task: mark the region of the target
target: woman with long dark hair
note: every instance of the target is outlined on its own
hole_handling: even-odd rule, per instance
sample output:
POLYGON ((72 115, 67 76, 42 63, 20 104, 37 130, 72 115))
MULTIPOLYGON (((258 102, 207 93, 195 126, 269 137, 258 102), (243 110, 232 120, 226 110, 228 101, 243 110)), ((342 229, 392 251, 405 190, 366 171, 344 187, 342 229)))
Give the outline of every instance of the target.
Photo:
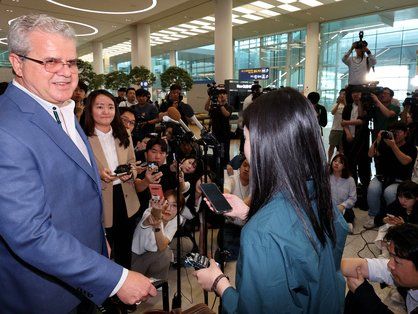
POLYGON ((113 95, 105 90, 96 90, 89 94, 86 102, 84 131, 88 137, 94 153, 102 183, 104 226, 106 230, 106 236, 111 247, 116 262, 129 269, 131 260, 131 247, 133 232, 135 227, 133 215, 137 212, 140 206, 133 181, 137 173, 133 170, 129 173, 122 175, 116 175, 115 171, 118 165, 135 164, 135 155, 131 137, 124 125, 117 109, 113 95))
POLYGON ((329 178, 326 158, 315 113, 306 98, 293 88, 282 88, 261 96, 244 111, 244 128, 245 140, 244 151, 251 168, 250 186, 251 202, 249 207, 235 195, 225 195, 234 209, 226 215, 247 220, 241 234, 240 253, 237 263, 236 288, 232 287, 229 281, 212 260, 210 267, 196 272, 198 281, 204 289, 214 291, 222 297, 224 313, 342 313, 344 303, 345 283, 340 271, 340 263, 348 227, 338 210, 332 206, 329 178))
POLYGON ((351 233, 353 233, 355 215, 353 209, 354 206, 357 199, 357 192, 355 182, 349 171, 349 168, 347 158, 342 154, 336 154, 331 161, 329 169, 330 173, 331 195, 334 207, 335 205, 343 215, 348 225, 349 231, 351 233))

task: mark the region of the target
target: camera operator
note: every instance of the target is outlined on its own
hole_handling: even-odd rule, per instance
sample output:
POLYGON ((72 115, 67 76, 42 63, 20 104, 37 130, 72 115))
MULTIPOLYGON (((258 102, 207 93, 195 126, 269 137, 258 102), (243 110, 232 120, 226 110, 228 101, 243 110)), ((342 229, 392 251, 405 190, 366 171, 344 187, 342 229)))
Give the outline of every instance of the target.
POLYGON ((380 131, 376 139, 370 147, 368 153, 369 157, 375 157, 379 164, 375 178, 373 178, 368 187, 367 198, 370 220, 363 226, 367 229, 375 228, 374 217, 380 213, 382 192, 386 204, 392 203, 396 198, 397 188, 400 182, 411 179, 414 162, 417 156, 417 151, 416 147, 407 142, 406 139, 408 133, 406 124, 401 122, 397 122, 390 127, 391 131, 380 131))
POLYGON ((375 108, 372 113, 372 116, 374 124, 372 138, 373 140, 376 139, 378 133, 382 130, 387 130, 389 126, 397 122, 400 111, 400 108, 392 103, 392 101, 394 94, 393 90, 387 87, 384 87, 382 92, 377 96, 374 93, 370 93, 370 96, 373 102, 375 108))
POLYGON ((362 40, 363 36, 362 30, 359 34, 360 40, 353 43, 349 51, 344 55, 342 59, 343 63, 347 65, 349 70, 348 79, 348 84, 346 96, 347 98, 347 103, 351 103, 353 99, 350 99, 352 87, 360 85, 362 86, 370 83, 367 78, 367 75, 372 67, 376 64, 376 59, 368 48, 368 43, 362 40), (355 56, 351 56, 354 49, 355 51, 355 56))
POLYGON ((181 116, 181 120, 188 126, 188 123, 193 121, 194 111, 191 106, 187 104, 182 101, 183 97, 181 94, 182 92, 182 88, 179 84, 174 84, 170 86, 170 91, 166 98, 160 106, 159 120, 162 122, 163 116, 168 116, 167 112, 169 107, 174 107, 180 112, 181 116))
POLYGON ((134 146, 138 141, 142 141, 148 134, 155 132, 155 124, 159 121, 158 114, 158 110, 152 102, 150 104, 148 101, 148 96, 149 92, 146 90, 141 88, 136 91, 137 104, 131 107, 134 110, 137 122, 135 128, 133 132, 133 136, 134 146))
POLYGON ((256 98, 262 94, 262 88, 258 81, 254 81, 254 83, 251 87, 251 94, 246 97, 243 102, 243 106, 242 110, 245 110, 256 98))
POLYGON ((215 90, 215 97, 217 94, 217 101, 215 102, 211 100, 211 96, 209 96, 205 104, 205 108, 209 113, 211 120, 212 129, 212 133, 222 147, 223 153, 221 156, 221 166, 224 168, 230 160, 229 152, 230 146, 230 139, 231 127, 229 122, 233 110, 232 106, 228 104, 227 100, 227 91, 223 87, 219 87, 221 88, 215 90))

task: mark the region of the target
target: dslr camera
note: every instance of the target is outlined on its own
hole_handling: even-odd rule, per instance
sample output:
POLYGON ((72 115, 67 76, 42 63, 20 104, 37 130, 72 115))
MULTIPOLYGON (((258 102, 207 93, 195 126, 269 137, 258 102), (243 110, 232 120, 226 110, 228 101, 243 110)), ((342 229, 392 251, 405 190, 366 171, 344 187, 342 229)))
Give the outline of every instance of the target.
POLYGON ((359 41, 354 42, 354 48, 357 49, 362 49, 368 46, 368 42, 363 40, 364 34, 363 30, 362 32, 361 30, 359 33, 359 41))
POLYGON ((393 139, 394 137, 392 132, 390 131, 385 130, 381 132, 381 138, 384 139, 393 139))

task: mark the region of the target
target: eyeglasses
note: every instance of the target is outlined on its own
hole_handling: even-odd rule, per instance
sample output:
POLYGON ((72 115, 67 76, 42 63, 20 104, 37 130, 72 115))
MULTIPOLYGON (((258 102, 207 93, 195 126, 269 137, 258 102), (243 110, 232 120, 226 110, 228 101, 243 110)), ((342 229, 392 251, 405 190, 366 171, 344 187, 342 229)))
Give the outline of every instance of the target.
POLYGON ((78 68, 78 64, 79 60, 77 59, 69 60, 66 62, 60 59, 52 58, 48 58, 44 60, 45 61, 35 59, 25 56, 18 54, 16 55, 20 57, 20 58, 29 60, 39 64, 43 64, 46 71, 51 73, 55 73, 61 70, 64 66, 65 65, 67 65, 69 69, 72 73, 80 73, 83 71, 78 68))
POLYGON ((121 116, 122 121, 127 124, 131 126, 134 126, 135 124, 135 120, 130 120, 126 118, 122 117, 121 116))

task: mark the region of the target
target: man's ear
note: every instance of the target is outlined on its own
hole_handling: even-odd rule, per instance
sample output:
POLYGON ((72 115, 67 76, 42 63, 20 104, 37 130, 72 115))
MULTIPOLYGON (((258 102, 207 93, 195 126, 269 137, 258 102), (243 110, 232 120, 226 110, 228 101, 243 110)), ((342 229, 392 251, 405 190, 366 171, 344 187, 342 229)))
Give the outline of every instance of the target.
POLYGON ((23 60, 18 56, 14 53, 10 53, 9 56, 9 60, 12 65, 13 70, 16 76, 20 77, 24 76, 22 75, 23 69, 23 60))

